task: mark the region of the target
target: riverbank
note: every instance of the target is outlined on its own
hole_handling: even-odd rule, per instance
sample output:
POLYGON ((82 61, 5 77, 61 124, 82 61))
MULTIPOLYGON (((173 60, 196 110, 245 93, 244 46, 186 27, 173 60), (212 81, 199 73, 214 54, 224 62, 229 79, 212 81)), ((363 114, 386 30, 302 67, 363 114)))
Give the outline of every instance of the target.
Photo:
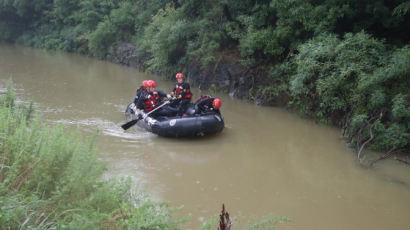
MULTIPOLYGON (((186 79, 194 86, 206 91, 210 89, 224 92, 228 94, 232 97, 245 100, 250 101, 256 104, 276 106, 286 106, 290 100, 290 96, 282 92, 271 98, 267 98, 260 93, 264 80, 268 80, 269 72, 260 68, 248 68, 239 64, 237 59, 228 55, 224 55, 219 58, 218 62, 208 66, 203 66, 203 63, 196 62, 192 62, 184 68, 186 79), (256 92, 253 94, 251 93, 252 89, 256 92)), ((114 48, 114 54, 105 60, 135 68, 143 72, 147 71, 146 61, 153 55, 146 52, 141 52, 135 44, 127 42, 123 42, 114 48)), ((154 71, 154 73, 166 79, 174 80, 172 74, 162 71, 154 71)))
POLYGON ((16 103, 16 98, 10 82, 7 94, 0 96, 0 134, 1 138, 0 165, 0 229, 48 229, 52 228, 61 229, 180 229, 180 224, 184 221, 173 217, 175 209, 169 208, 166 203, 153 201, 143 192, 133 186, 130 178, 103 180, 102 175, 105 170, 105 163, 96 159, 95 137, 84 140, 79 131, 71 132, 60 126, 50 126, 44 123, 38 118, 33 118, 35 114, 32 103, 29 107, 16 103))

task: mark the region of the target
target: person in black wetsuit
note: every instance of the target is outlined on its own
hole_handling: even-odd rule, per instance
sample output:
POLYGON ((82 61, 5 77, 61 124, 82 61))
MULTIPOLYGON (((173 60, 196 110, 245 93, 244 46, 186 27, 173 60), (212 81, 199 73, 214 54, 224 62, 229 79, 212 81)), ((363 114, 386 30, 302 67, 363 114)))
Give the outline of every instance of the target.
POLYGON ((135 98, 134 99, 133 103, 130 104, 129 108, 133 111, 135 112, 136 110, 136 106, 138 102, 138 99, 142 96, 146 94, 147 94, 147 86, 148 80, 144 80, 139 88, 137 89, 135 98))
MULTIPOLYGON (((156 90, 155 88, 156 86, 156 82, 152 80, 148 80, 147 85, 147 93, 140 96, 137 103, 137 114, 139 114, 139 116, 143 116, 141 112, 142 110, 146 113, 148 113, 162 104, 162 99, 166 97, 171 99, 171 95, 167 94, 160 90, 156 90)), ((176 110, 171 108, 167 105, 166 105, 161 108, 157 110, 150 115, 151 117, 168 116, 173 116, 175 115, 177 111, 176 110)))
POLYGON ((177 73, 176 76, 177 83, 171 94, 173 96, 176 98, 174 102, 173 101, 172 106, 177 108, 179 117, 180 115, 181 117, 184 113, 191 100, 192 96, 192 95, 189 83, 184 81, 184 78, 182 73, 177 73))
POLYGON ((218 98, 214 98, 210 96, 206 95, 202 95, 200 99, 197 100, 194 106, 195 112, 195 114, 198 114, 210 111, 213 111, 219 114, 220 114, 219 108, 221 107, 222 103, 220 99, 218 98))

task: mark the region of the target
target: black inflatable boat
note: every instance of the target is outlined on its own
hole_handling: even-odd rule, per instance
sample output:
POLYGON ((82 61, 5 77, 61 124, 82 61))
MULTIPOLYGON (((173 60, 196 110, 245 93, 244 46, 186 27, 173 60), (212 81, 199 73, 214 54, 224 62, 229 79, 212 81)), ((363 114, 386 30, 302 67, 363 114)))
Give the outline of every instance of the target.
MULTIPOLYGON (((224 121, 220 114, 212 111, 204 113, 198 114, 194 114, 186 112, 191 115, 184 116, 166 117, 160 117, 155 119, 151 117, 149 117, 142 119, 137 122, 137 125, 147 130, 160 136, 167 137, 178 137, 201 136, 218 133, 222 131, 224 127, 224 121)), ((132 120, 137 118, 134 111, 128 105, 125 112, 127 120, 132 120)), ((188 111, 191 109, 193 108, 189 108, 188 111)))

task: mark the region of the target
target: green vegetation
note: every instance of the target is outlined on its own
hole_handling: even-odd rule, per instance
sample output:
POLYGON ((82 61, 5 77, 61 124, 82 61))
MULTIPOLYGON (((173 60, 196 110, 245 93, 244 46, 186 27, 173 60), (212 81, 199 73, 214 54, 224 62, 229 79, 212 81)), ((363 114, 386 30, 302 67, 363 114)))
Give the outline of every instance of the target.
POLYGON ((105 170, 104 163, 96 160, 94 144, 95 138, 83 141, 78 132, 68 132, 59 126, 50 128, 41 123, 39 119, 31 120, 32 106, 28 107, 15 103, 15 96, 10 87, 8 93, 0 97, 0 226, 5 229, 179 229, 180 220, 172 218, 173 210, 168 208, 166 204, 152 201, 140 191, 133 188, 130 179, 114 179, 107 181, 102 179, 102 174, 105 170))
POLYGON ((108 0, 34 1, 18 0, 0 0, 0 41, 16 42, 22 44, 42 48, 84 53, 103 59, 112 59, 116 48, 121 42, 131 42, 136 45, 145 70, 164 74, 167 78, 173 73, 186 70, 191 63, 199 64, 204 72, 212 72, 221 59, 240 64, 244 69, 261 70, 255 77, 255 84, 249 86, 249 99, 260 99, 269 104, 282 97, 282 103, 322 122, 334 124, 344 128, 347 139, 359 151, 363 145, 381 151, 410 151, 409 124, 410 97, 409 88, 409 61, 410 1, 400 0, 389 1, 385 0, 264 0, 259 1, 231 0, 177 0, 108 0))
POLYGON ((337 123, 345 129, 345 134, 352 144, 356 145, 357 151, 367 140, 374 150, 384 151, 408 150, 410 137, 410 46, 405 46, 392 52, 381 42, 362 32, 355 34, 346 34, 342 40, 333 35, 323 35, 309 41, 299 47, 300 53, 294 57, 295 73, 291 75, 289 90, 293 97, 293 103, 302 111, 322 121, 337 123))

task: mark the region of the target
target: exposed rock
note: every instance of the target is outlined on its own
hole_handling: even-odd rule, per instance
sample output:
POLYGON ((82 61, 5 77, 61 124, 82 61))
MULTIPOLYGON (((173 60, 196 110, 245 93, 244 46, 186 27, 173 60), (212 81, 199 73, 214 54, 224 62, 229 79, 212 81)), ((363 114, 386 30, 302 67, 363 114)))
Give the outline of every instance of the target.
MULTIPOLYGON (((207 90, 211 87, 227 92, 232 97, 253 101, 257 104, 267 104, 268 99, 261 94, 258 89, 264 86, 263 82, 269 81, 265 78, 268 76, 268 72, 258 69, 254 69, 246 68, 237 63, 224 60, 207 67, 203 67, 200 63, 193 62, 188 66, 186 75, 188 80, 193 86, 197 86, 202 90, 207 90)), ((128 42, 124 42, 116 47, 113 61, 128 66, 135 67, 142 71, 145 69, 144 64, 151 55, 148 53, 139 51, 137 47, 132 43, 128 42)), ((273 101, 271 97, 269 105, 285 105, 289 100, 289 96, 284 94, 280 94, 273 101)))
POLYGON ((230 96, 245 99, 249 99, 249 89, 252 84, 251 79, 247 74, 247 70, 243 67, 239 65, 231 63, 225 62, 221 62, 217 64, 204 69, 201 68, 199 64, 193 63, 188 67, 187 73, 189 81, 194 85, 198 86, 201 90, 207 90, 213 85, 219 89, 228 92, 230 96))
POLYGON ((144 69, 143 62, 149 57, 149 53, 143 52, 138 51, 137 47, 132 43, 126 42, 124 42, 117 46, 115 50, 114 61, 117 63, 128 66, 140 69, 144 69))

